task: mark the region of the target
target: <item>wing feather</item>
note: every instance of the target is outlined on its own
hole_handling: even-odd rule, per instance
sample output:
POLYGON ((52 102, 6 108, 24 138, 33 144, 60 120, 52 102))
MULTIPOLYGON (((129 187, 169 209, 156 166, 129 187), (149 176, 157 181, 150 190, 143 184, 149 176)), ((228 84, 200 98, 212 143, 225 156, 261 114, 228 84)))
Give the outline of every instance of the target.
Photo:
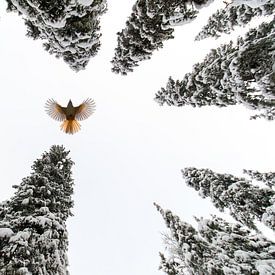
POLYGON ((83 103, 76 107, 75 111, 75 118, 80 121, 86 119, 94 113, 96 106, 94 100, 87 98, 83 103))
POLYGON ((60 105, 54 100, 52 99, 48 99, 45 106, 46 111, 49 116, 58 121, 64 121, 66 119, 66 115, 65 110, 67 108, 64 108, 60 105))

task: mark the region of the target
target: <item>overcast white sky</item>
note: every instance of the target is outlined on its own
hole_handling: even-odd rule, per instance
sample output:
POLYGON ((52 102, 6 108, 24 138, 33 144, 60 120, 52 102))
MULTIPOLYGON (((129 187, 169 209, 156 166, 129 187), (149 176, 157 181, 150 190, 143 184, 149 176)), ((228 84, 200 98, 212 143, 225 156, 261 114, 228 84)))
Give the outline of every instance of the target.
MULTIPOLYGON (((34 41, 24 36, 26 31, 22 20, 15 14, 6 14, 5 9, 5 1, 0 2, 0 27, 1 41, 0 45, 1 133, 0 153, 1 183, 0 201, 9 198, 13 193, 12 185, 20 183, 22 178, 29 175, 33 161, 37 158, 53 144, 62 144, 71 151, 70 157, 75 161, 74 171, 75 187, 73 217, 68 220, 70 270, 72 275, 156 275, 161 273, 158 269, 159 260, 158 253, 163 247, 160 233, 165 231, 165 226, 160 216, 153 206, 154 201, 180 215, 185 221, 193 223, 192 215, 206 216, 210 213, 217 213, 208 201, 200 199, 195 191, 186 187, 179 169, 190 166, 213 169, 218 172, 226 172, 240 175, 243 168, 272 171, 274 167, 274 144, 275 124, 264 120, 250 121, 248 116, 252 113, 243 107, 194 109, 190 108, 160 107, 152 99, 160 87, 165 85, 169 76, 180 78, 191 69, 193 63, 199 61, 217 42, 209 41, 193 43, 193 39, 207 17, 199 17, 196 23, 176 28, 175 39, 165 42, 164 48, 154 53, 152 59, 143 63, 126 77, 112 74, 110 64, 116 45, 116 32, 122 30, 135 0, 109 1, 108 11, 102 18, 102 46, 98 55, 91 60, 86 70, 75 73, 61 60, 49 55, 42 47, 40 41, 34 41), (44 111, 44 106, 47 99, 52 97, 65 106, 70 98, 76 104, 91 96, 96 102, 98 108, 92 117, 82 123, 82 130, 73 136, 65 134, 59 130, 59 123, 51 119, 44 111)), ((214 3, 208 10, 202 12, 209 13, 215 7, 214 3)))

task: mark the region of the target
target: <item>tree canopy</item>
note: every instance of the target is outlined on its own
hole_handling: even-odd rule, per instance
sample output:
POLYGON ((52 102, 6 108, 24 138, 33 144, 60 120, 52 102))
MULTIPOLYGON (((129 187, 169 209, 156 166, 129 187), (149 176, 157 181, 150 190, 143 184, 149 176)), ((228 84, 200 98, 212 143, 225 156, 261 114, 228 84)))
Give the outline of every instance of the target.
POLYGON ((71 177, 71 170, 73 163, 68 156, 69 152, 62 146, 52 146, 49 151, 44 153, 41 158, 36 160, 33 165, 31 175, 23 179, 20 185, 13 186, 17 190, 11 199, 0 204, 0 274, 11 275, 17 274, 26 275, 47 275, 51 274, 60 275, 68 275, 68 262, 66 253, 68 248, 68 235, 66 227, 66 221, 68 217, 72 215, 71 210, 73 205, 73 201, 71 197, 73 193, 73 181, 71 177))

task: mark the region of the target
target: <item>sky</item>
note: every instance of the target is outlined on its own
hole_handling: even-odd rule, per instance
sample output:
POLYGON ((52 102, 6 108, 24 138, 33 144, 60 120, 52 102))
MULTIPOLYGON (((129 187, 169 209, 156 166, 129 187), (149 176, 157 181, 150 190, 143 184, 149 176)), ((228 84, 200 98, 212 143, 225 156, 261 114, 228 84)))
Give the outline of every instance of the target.
MULTIPOLYGON (((210 49, 221 43, 229 40, 232 36, 224 36, 218 41, 208 40, 194 43, 194 38, 208 17, 221 3, 215 3, 203 10, 194 23, 176 28, 174 33, 175 39, 164 42, 164 48, 154 52, 150 60, 142 62, 134 71, 126 76, 117 75, 111 72, 111 61, 116 45, 116 33, 122 29, 135 1, 131 0, 109 1, 107 13, 101 17, 102 45, 97 56, 91 59, 86 70, 75 73, 62 60, 48 54, 41 46, 41 41, 34 41, 25 36, 26 30, 22 20, 17 14, 5 13, 5 1, 0 2, 0 31, 1 37, 0 50, 1 128, 0 158, 1 176, 0 201, 7 199, 14 193, 12 185, 20 183, 22 178, 30 174, 33 161, 38 158, 54 144, 64 144, 74 162, 73 175, 75 182, 73 216, 67 222, 69 234, 69 270, 72 275, 153 275, 162 274, 158 269, 159 259, 158 252, 163 251, 162 234, 166 229, 162 218, 153 206, 153 202, 171 210, 185 221, 195 224, 193 217, 209 217, 210 213, 217 214, 230 220, 229 216, 218 213, 207 199, 202 200, 194 190, 185 186, 180 170, 185 167, 209 168, 217 172, 242 175, 242 169, 257 169, 264 172, 273 170, 275 158, 274 140, 275 123, 262 120, 248 120, 252 112, 241 106, 220 109, 215 107, 193 108, 161 107, 153 99, 156 92, 165 85, 169 76, 178 79, 191 70, 193 64, 201 60, 210 49), (49 98, 53 98, 62 105, 66 105, 70 98, 76 106, 88 97, 93 98, 97 106, 96 112, 87 120, 83 121, 81 132, 68 136, 59 130, 60 123, 51 119, 44 111, 45 102, 49 98)), ((238 33, 244 33, 244 29, 239 29, 238 33)))

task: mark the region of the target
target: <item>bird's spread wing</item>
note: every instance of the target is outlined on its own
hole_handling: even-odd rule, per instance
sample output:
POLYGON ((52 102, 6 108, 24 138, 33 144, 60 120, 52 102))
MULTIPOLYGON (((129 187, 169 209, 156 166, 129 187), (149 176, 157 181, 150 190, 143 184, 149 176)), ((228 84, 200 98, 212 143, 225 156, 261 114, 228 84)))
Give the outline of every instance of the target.
POLYGON ((51 99, 47 100, 45 107, 47 114, 54 119, 58 121, 62 121, 66 119, 66 117, 65 108, 64 108, 58 104, 55 100, 51 99))
POLYGON ((79 106, 75 107, 75 118, 80 121, 86 119, 91 115, 94 113, 95 109, 96 106, 94 101, 92 99, 88 98, 81 104, 79 106))

